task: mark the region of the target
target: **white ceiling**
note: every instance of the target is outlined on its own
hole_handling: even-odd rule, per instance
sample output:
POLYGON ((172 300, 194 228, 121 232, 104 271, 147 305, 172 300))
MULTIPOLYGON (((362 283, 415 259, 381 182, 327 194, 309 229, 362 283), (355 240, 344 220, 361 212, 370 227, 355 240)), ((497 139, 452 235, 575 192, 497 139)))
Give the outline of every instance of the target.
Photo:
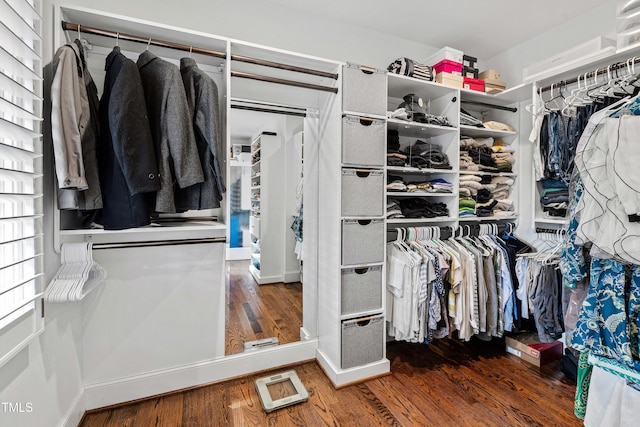
POLYGON ((288 0, 269 0, 273 2, 312 15, 340 21, 346 24, 365 28, 435 47, 450 46, 480 58, 489 59, 522 42, 608 2, 604 0, 442 0, 435 1, 415 0, 394 1, 390 0, 324 0, 320 1, 288 0))

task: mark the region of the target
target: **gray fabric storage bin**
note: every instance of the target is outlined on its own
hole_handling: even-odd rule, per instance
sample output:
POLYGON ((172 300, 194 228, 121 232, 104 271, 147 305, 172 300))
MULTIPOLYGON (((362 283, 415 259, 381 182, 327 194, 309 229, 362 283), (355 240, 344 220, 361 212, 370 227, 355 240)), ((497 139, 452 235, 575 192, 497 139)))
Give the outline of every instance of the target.
POLYGON ((344 219, 342 226, 342 265, 359 265, 371 263, 384 262, 385 241, 384 224, 384 219, 363 220, 348 219, 344 219))
POLYGON ((342 163, 346 164, 364 166, 376 166, 383 167, 386 162, 386 121, 378 119, 372 119, 356 116, 350 116, 348 115, 342 118, 342 163))
POLYGON ((341 314, 344 315, 382 309, 382 265, 374 266, 342 269, 341 304, 341 314))
POLYGON ((346 369, 371 363, 381 360, 383 357, 383 352, 384 316, 380 314, 357 319, 342 321, 342 338, 341 368, 346 369))
POLYGON ((352 64, 348 64, 343 67, 343 110, 373 115, 386 116, 387 93, 386 84, 386 71, 376 69, 352 64))
POLYGON ((342 217, 357 216, 369 217, 374 216, 383 216, 385 212, 385 195, 384 172, 380 170, 356 169, 342 169, 341 208, 341 213, 342 217))

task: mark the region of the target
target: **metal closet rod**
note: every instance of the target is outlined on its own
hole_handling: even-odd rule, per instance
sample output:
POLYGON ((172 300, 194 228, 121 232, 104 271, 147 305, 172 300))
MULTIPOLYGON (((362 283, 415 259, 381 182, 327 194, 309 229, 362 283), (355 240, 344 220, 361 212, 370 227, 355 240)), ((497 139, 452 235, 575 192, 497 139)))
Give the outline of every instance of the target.
MULTIPOLYGON (((591 78, 597 75, 604 74, 611 71, 617 70, 621 68, 626 67, 631 63, 630 61, 632 60, 634 64, 640 62, 640 57, 635 57, 627 59, 627 61, 615 63, 607 67, 597 69, 586 74, 587 78, 591 78)), ((578 76, 567 80, 563 80, 557 83, 538 89, 539 94, 546 91, 550 90, 552 86, 557 88, 563 86, 571 85, 572 84, 577 83, 579 78, 581 79, 585 74, 582 73, 578 76)))
POLYGON ((130 242, 112 243, 96 243, 93 245, 93 249, 108 249, 131 248, 158 246, 165 246, 186 245, 210 243, 226 243, 226 238, 222 237, 218 238, 211 238, 189 239, 173 240, 151 241, 130 242))
MULTIPOLYGON (((196 53, 226 59, 226 53, 208 49, 201 48, 189 45, 160 40, 151 38, 147 38, 135 35, 123 33, 62 21, 62 28, 66 31, 76 31, 130 41, 150 44, 155 46, 164 47, 196 53)), ((230 57, 236 61, 301 73, 334 79, 338 80, 338 74, 321 71, 265 60, 235 54, 230 57)))
POLYGON ((79 32, 114 38, 123 40, 150 44, 155 46, 168 48, 190 52, 227 59, 226 53, 208 49, 177 43, 123 33, 86 26, 62 21, 62 28, 66 31, 79 31, 79 32))
POLYGON ((298 87, 328 92, 338 93, 338 89, 334 87, 324 86, 290 80, 277 78, 266 76, 243 72, 235 71, 231 71, 231 77, 235 77, 255 80, 298 87))
POLYGON ((473 101, 461 100, 461 104, 462 103, 481 106, 512 112, 514 113, 518 111, 518 109, 514 107, 510 107, 499 105, 488 103, 477 101, 473 101))
POLYGON ((564 234, 565 232, 565 230, 561 228, 554 229, 548 228, 544 228, 536 227, 535 232, 538 233, 542 233, 555 234, 559 233, 564 234))
POLYGON ((306 113, 302 112, 295 112, 291 111, 281 110, 251 106, 243 105, 236 105, 232 104, 231 107, 233 109, 247 110, 252 111, 269 113, 285 115, 301 117, 306 117, 306 113))
POLYGON ((336 80, 338 79, 338 74, 315 70, 307 68, 289 65, 266 60, 258 59, 253 58, 235 54, 231 54, 231 59, 236 61, 248 63, 290 71, 313 75, 317 76, 330 78, 336 80))

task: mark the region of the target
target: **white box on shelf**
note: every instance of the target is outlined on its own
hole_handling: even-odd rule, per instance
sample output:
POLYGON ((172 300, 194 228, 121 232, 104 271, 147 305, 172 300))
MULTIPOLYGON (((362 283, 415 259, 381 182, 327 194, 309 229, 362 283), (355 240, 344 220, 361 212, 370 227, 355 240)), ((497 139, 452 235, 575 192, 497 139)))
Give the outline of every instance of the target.
POLYGON ((421 63, 432 66, 438 63, 443 60, 448 60, 460 63, 463 63, 463 51, 446 46, 445 46, 430 56, 424 61, 421 63))

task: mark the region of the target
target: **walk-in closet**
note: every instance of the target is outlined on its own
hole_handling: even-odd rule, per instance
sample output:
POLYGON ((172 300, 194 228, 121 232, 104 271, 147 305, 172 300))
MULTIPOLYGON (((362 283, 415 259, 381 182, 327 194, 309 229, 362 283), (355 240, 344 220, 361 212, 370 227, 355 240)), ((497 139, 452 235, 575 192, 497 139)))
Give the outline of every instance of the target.
POLYGON ((640 397, 640 254, 638 152, 640 75, 640 0, 461 3, 436 6, 418 0, 392 6, 383 1, 302 3, 291 0, 203 2, 0 0, 0 426, 240 425, 393 425, 634 426, 640 397))

